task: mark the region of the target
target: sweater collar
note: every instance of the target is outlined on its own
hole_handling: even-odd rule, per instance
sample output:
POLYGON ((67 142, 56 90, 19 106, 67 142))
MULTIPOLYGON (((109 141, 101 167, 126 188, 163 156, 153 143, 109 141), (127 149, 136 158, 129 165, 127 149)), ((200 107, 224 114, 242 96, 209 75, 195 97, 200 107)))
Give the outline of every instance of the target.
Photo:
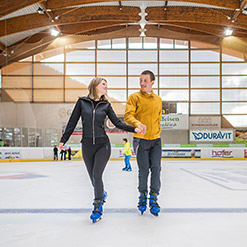
POLYGON ((140 93, 145 97, 150 97, 154 95, 154 92, 152 90, 151 94, 149 94, 145 92, 143 92, 140 88, 140 93))
MULTIPOLYGON (((95 100, 92 100, 89 96, 85 96, 80 98, 87 101, 89 101, 93 102, 95 100)), ((108 101, 102 100, 98 100, 100 101, 96 101, 99 102, 104 103, 108 103, 108 101)))

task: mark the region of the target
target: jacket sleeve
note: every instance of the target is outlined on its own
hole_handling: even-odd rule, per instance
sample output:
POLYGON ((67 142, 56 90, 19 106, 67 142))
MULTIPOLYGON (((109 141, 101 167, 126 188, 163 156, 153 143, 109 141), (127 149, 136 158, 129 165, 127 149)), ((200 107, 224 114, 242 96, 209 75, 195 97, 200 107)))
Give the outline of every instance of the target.
POLYGON ((79 98, 74 108, 67 125, 64 133, 62 137, 61 138, 60 142, 64 143, 65 144, 67 142, 74 130, 81 115, 80 100, 79 98))
POLYGON ((126 108, 124 116, 124 120, 126 123, 136 127, 140 124, 142 123, 135 118, 136 108, 136 102, 133 96, 130 96, 127 101, 126 106, 126 108))
POLYGON ((128 125, 122 122, 116 115, 114 111, 111 106, 111 104, 109 104, 109 109, 107 114, 112 123, 118 128, 126 131, 135 133, 135 127, 131 126, 128 125))

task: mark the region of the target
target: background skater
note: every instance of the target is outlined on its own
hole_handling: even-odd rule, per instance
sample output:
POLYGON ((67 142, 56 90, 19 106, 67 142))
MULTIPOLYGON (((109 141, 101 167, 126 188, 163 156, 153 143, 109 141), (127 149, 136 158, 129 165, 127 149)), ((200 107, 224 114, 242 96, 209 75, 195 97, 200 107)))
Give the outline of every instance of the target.
POLYGON ((124 150, 122 151, 122 155, 123 153, 125 157, 124 162, 125 160, 125 167, 121 170, 128 171, 132 171, 132 170, 130 162, 131 155, 132 153, 130 148, 130 144, 126 138, 124 138, 123 141, 124 146, 124 150))

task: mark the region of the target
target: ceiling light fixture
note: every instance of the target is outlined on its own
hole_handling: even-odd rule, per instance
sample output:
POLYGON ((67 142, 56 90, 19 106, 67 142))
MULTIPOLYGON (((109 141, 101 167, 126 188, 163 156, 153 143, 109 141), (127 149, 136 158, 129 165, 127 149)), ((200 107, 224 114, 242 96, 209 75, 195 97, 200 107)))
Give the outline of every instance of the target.
POLYGON ((37 10, 37 13, 42 14, 44 14, 44 8, 43 10, 40 6, 37 10))
POLYGON ((233 32, 233 30, 229 28, 227 28, 224 33, 226 37, 227 36, 231 36, 233 32))
POLYGON ((56 37, 57 36, 61 33, 60 32, 54 29, 51 29, 51 35, 56 37))

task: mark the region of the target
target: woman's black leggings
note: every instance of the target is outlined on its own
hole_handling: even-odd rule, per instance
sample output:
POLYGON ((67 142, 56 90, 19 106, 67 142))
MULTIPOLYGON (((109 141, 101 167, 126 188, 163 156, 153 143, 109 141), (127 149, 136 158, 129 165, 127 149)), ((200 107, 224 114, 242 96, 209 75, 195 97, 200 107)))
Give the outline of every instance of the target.
POLYGON ((83 158, 90 178, 93 186, 94 188, 95 199, 97 200, 101 200, 104 192, 104 187, 102 177, 104 170, 109 159, 110 158, 111 150, 110 142, 108 141, 107 143, 99 144, 94 145, 82 144, 82 148, 83 158))

